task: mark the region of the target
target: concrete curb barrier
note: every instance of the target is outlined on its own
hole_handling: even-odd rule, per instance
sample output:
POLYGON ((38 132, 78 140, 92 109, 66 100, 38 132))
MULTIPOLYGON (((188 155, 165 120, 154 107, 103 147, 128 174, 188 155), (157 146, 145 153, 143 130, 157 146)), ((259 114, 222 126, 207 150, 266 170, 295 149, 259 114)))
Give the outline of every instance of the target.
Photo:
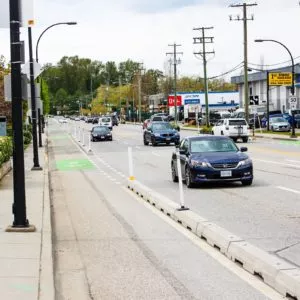
POLYGON ((7 173, 11 171, 12 167, 12 163, 10 159, 9 161, 5 162, 0 168, 0 182, 1 180, 7 173))
POLYGON ((203 218, 191 210, 179 211, 180 205, 172 201, 168 198, 152 190, 136 180, 128 181, 127 187, 136 194, 154 206, 159 210, 189 230, 230 259, 239 265, 245 270, 264 281, 268 285, 284 296, 300 300, 300 269, 293 265, 278 257, 258 248, 232 233, 203 218))
POLYGON ((38 298, 40 300, 54 300, 55 298, 54 278, 53 261, 52 236, 51 211, 50 195, 49 180, 49 162, 47 152, 48 154, 48 142, 46 141, 45 149, 46 149, 45 155, 44 174, 44 182, 43 205, 43 221, 41 236, 42 239, 41 244, 40 269, 39 293, 38 298))

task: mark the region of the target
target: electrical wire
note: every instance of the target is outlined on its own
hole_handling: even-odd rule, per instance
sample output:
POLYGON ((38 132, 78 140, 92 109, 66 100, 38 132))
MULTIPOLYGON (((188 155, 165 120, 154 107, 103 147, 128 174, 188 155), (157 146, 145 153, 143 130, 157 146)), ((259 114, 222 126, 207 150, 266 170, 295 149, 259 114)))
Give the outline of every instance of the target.
MULTIPOLYGON (((280 63, 272 64, 265 64, 265 65, 250 63, 249 61, 248 65, 252 65, 262 67, 270 67, 284 64, 292 61, 290 60, 285 61, 280 63)), ((300 58, 300 56, 298 56, 293 59, 295 60, 297 59, 300 58)))
POLYGON ((207 78, 209 80, 221 77, 228 74, 233 72, 243 67, 244 63, 242 62, 240 63, 236 66, 230 70, 221 74, 207 78))

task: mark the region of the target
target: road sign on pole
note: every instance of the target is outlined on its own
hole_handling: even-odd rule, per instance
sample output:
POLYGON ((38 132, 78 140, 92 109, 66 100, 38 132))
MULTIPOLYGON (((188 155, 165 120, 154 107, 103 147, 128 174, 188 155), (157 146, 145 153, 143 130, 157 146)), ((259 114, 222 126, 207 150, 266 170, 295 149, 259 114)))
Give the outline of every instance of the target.
POLYGON ((290 109, 292 109, 293 110, 297 108, 297 97, 292 96, 292 97, 289 98, 290 109))
POLYGON ((293 79, 292 73, 283 72, 279 73, 277 73, 269 72, 269 85, 272 86, 280 86, 285 85, 283 86, 288 86, 292 85, 293 79))

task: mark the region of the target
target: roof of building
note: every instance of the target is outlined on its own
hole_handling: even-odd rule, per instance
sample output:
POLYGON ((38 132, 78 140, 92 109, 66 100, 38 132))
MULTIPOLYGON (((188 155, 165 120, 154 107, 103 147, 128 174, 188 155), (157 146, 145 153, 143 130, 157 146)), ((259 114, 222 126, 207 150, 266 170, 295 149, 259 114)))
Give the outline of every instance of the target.
MULTIPOLYGON (((273 69, 261 71, 253 73, 248 73, 248 82, 260 81, 268 79, 267 78, 267 71, 272 72, 291 72, 291 66, 285 66, 287 67, 273 69)), ((237 84, 244 83, 244 75, 238 75, 240 76, 235 76, 231 77, 231 83, 237 84)), ((300 74, 300 64, 295 64, 295 68, 294 70, 295 74, 300 74)), ((250 66, 249 69, 251 69, 250 66)))

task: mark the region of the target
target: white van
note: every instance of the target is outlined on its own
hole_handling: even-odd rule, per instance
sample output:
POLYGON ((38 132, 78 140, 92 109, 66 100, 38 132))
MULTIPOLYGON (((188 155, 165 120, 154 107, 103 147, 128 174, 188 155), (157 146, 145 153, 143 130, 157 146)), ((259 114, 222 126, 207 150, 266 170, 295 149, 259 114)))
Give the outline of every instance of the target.
POLYGON ((223 135, 227 136, 231 138, 236 142, 238 138, 242 138, 243 142, 248 142, 249 134, 249 129, 248 131, 249 126, 244 118, 231 118, 227 119, 220 119, 212 129, 212 134, 215 135, 223 135))
POLYGON ((104 117, 99 118, 99 120, 98 124, 101 126, 107 126, 111 131, 113 128, 112 118, 108 116, 104 116, 104 117))

